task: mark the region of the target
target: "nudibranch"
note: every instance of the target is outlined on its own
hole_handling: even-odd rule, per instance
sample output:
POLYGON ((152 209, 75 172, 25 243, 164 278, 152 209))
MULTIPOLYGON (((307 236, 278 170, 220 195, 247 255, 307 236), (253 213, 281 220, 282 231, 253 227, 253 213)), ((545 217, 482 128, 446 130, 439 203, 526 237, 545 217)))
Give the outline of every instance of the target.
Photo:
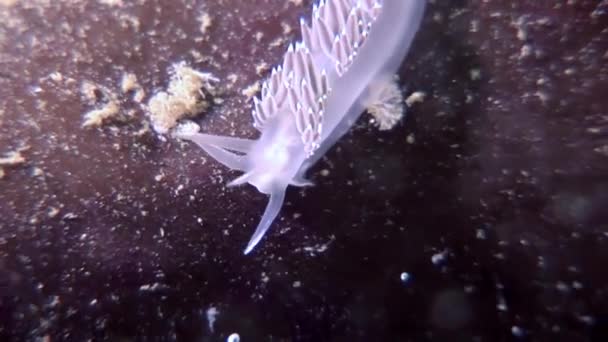
POLYGON ((192 141, 226 167, 244 172, 241 176, 230 182, 229 186, 249 183, 270 198, 262 217, 244 252, 248 254, 257 245, 279 213, 283 203, 287 186, 306 186, 312 183, 305 178, 306 171, 319 160, 338 139, 343 136, 369 105, 378 100, 379 88, 389 83, 404 58, 419 27, 426 4, 426 0, 321 0, 313 9, 310 24, 301 19, 301 41, 290 45, 285 53, 282 65, 275 67, 263 84, 259 98, 253 98, 253 125, 261 134, 257 140, 197 133, 181 133, 178 137, 192 141))

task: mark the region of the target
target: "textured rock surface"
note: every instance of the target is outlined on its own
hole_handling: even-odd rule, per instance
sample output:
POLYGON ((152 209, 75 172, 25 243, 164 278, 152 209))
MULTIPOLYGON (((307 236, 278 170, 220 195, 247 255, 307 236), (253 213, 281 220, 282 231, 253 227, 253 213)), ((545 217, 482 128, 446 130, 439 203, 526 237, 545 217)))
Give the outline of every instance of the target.
POLYGON ((406 98, 416 91, 426 95, 392 131, 380 132, 365 117, 312 172, 316 187, 290 191, 280 218, 256 251, 247 258, 241 254, 266 202, 252 187, 225 188, 224 183, 234 176, 194 146, 158 136, 148 126, 144 105, 153 94, 168 87, 170 65, 181 61, 221 79, 218 99, 197 119, 202 131, 252 137, 250 106, 242 92, 278 62, 287 44, 297 37, 298 17, 309 13, 312 1, 151 1, 0 1, 0 158, 0 340, 222 340, 237 331, 244 341, 271 340, 505 340, 510 338, 581 341, 605 338, 608 316, 608 213, 608 98, 608 2, 591 0, 538 2, 472 1, 437 1, 431 5, 400 75, 406 98), (116 101, 121 109, 97 128, 82 128, 84 114, 116 101), (140 101, 133 91, 121 92, 123 75, 134 74, 146 97, 140 101))

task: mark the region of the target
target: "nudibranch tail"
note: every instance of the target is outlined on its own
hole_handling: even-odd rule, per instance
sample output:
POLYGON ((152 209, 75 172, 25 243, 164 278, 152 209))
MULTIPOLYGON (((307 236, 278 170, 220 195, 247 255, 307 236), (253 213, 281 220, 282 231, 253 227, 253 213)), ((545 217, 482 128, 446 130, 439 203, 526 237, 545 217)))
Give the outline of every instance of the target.
POLYGON ((286 188, 284 187, 280 189, 276 189, 270 194, 270 198, 263 215, 244 252, 245 255, 250 253, 260 241, 263 237, 278 214, 281 208, 284 201, 286 188))

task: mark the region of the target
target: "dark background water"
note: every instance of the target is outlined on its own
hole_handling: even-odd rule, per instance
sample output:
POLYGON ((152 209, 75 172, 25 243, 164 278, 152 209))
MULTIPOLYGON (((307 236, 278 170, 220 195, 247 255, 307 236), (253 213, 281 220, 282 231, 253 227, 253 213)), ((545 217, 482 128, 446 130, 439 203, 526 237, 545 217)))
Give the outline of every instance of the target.
POLYGON ((225 182, 236 175, 211 160, 195 146, 160 137, 144 129, 145 111, 117 86, 124 71, 136 74, 148 97, 168 84, 167 67, 181 59, 222 79, 222 101, 197 119, 204 132, 254 137, 248 103, 240 90, 264 76, 256 74, 256 64, 277 65, 287 44, 298 37, 298 17, 308 15, 313 2, 255 1, 125 1, 116 7, 97 1, 20 1, 0 9, 0 154, 22 148, 24 163, 4 168, 0 186, 0 341, 166 340, 215 341, 237 332, 243 341, 399 341, 414 340, 501 341, 507 340, 606 341, 608 330, 608 36, 608 1, 435 1, 428 6, 423 24, 400 71, 405 96, 421 90, 427 97, 408 110, 407 118, 391 131, 379 132, 365 116, 310 173, 316 187, 289 190, 282 213, 258 248, 249 256, 241 255, 267 200, 250 186, 226 189, 225 182), (92 108, 79 93, 82 81, 93 81, 120 94, 121 118, 99 129, 81 129, 82 114, 92 108), (214 21, 205 34, 200 32, 200 11, 207 12, 214 21), (207 319, 209 308, 219 311, 213 325, 207 319), (238 75, 233 86, 228 80, 230 74, 238 75))

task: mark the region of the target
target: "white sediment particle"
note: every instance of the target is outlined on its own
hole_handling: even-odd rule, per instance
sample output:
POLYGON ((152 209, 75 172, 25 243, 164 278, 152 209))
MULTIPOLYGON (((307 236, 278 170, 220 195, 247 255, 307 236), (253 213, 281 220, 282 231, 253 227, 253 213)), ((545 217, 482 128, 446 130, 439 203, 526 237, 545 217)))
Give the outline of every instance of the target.
POLYGON ((54 207, 50 207, 47 212, 47 216, 50 218, 52 218, 56 217, 59 213, 60 210, 58 208, 54 207))
POLYGON ((298 6, 302 5, 302 1, 304 0, 287 0, 292 3, 296 6, 298 6))
POLYGON ((227 337, 227 342, 240 342, 240 338, 239 334, 235 333, 233 333, 227 337))
POLYGON ((227 80, 229 81, 229 86, 232 87, 234 86, 238 79, 238 75, 233 73, 232 73, 227 76, 227 80))
POLYGON ((254 35, 254 39, 258 42, 260 42, 262 39, 264 35, 264 33, 260 31, 257 31, 254 35))
POLYGON ((0 179, 4 178, 5 174, 4 170, 1 166, 0 168, 0 179))
POLYGON ((206 34, 208 30, 212 25, 213 21, 211 17, 207 12, 203 12, 198 18, 198 20, 200 23, 200 31, 202 34, 206 34))
POLYGON ((601 154, 608 157, 608 145, 604 145, 599 147, 594 148, 594 152, 601 154))
POLYGON ((298 288, 301 287, 301 282, 299 281, 294 281, 292 285, 294 288, 298 288))
POLYGON ((84 114, 84 119, 82 125, 85 128, 96 127, 100 126, 105 122, 119 114, 120 108, 116 100, 111 100, 105 104, 101 107, 97 109, 94 109, 84 114))
POLYGON ((83 97, 90 103, 96 103, 98 99, 98 92, 100 91, 99 86, 92 82, 88 81, 83 81, 80 90, 83 97))
POLYGON ((6 153, 4 157, 0 157, 0 167, 3 166, 14 166, 19 165, 25 163, 25 159, 21 153, 24 149, 23 148, 13 151, 9 151, 11 152, 6 153))
POLYGON ((512 25, 517 31, 516 35, 517 39, 521 41, 526 41, 527 37, 525 18, 522 16, 512 23, 512 25))
POLYGON ((470 294, 474 292, 476 289, 477 288, 473 285, 466 285, 463 287, 463 291, 467 294, 470 294))
POLYGON ((558 281, 555 285, 556 289, 561 292, 564 293, 569 292, 570 290, 570 288, 568 284, 567 284, 563 281, 558 281))
POLYGON ((504 312, 508 311, 508 307, 506 303, 506 301, 503 295, 501 293, 498 297, 498 302, 496 306, 497 310, 504 312))
POLYGON ((172 66, 173 72, 167 91, 160 91, 150 99, 147 106, 152 126, 156 132, 163 134, 166 133, 177 124, 178 120, 188 117, 194 116, 207 109, 211 103, 207 100, 209 96, 215 96, 217 92, 213 84, 220 81, 211 74, 200 72, 191 68, 184 63, 177 63, 172 66))
POLYGON ((60 82, 63 80, 63 75, 59 72, 52 72, 54 73, 49 74, 49 78, 55 82, 59 83, 60 82))
POLYGON ((540 100, 543 105, 546 104, 549 99, 549 95, 547 92, 540 90, 534 93, 535 96, 540 100))
POLYGON ((285 22, 281 22, 282 32, 282 33, 286 35, 291 33, 293 30, 292 26, 285 22))
POLYGON ((144 292, 151 291, 155 291, 161 289, 166 288, 166 286, 160 283, 156 283, 152 284, 145 284, 140 286, 139 289, 140 291, 144 292))
POLYGON ((415 136, 412 132, 410 135, 409 133, 407 137, 406 138, 406 142, 409 144, 414 144, 415 142, 415 136))
POLYGON ((524 333, 523 329, 517 326, 512 326, 511 331, 512 335, 516 337, 523 337, 524 333))
POLYGON ((262 62, 256 65, 256 72, 258 75, 262 75, 264 72, 268 71, 270 67, 268 63, 264 62, 262 62))
POLYGON ((420 103, 424 101, 426 97, 426 93, 422 91, 416 91, 411 94, 406 98, 405 102, 408 107, 412 107, 415 103, 420 103))
POLYGON ((400 279, 403 283, 407 283, 410 279, 411 277, 409 273, 407 272, 402 272, 400 275, 400 279))
POLYGON ((217 308, 213 306, 206 310, 206 315, 210 332, 214 332, 214 325, 217 318, 220 312, 217 308))
POLYGON ((182 120, 172 131, 172 135, 175 137, 183 136, 185 135, 197 133, 200 131, 200 126, 196 123, 190 120, 182 120))
POLYGON ((269 47, 273 48, 281 46, 285 43, 286 39, 283 37, 279 37, 270 42, 269 47))
POLYGON ((445 260, 447 256, 448 251, 446 250, 443 251, 432 255, 431 260, 434 265, 438 265, 442 264, 445 260))
POLYGON ((133 100, 136 102, 141 103, 141 102, 145 96, 145 92, 138 82, 136 75, 132 73, 124 73, 122 77, 120 86, 123 93, 127 93, 133 91, 134 91, 133 100))
POLYGON ((532 46, 528 44, 526 44, 521 47, 519 58, 522 59, 523 59, 530 56, 532 53, 532 46))
POLYGON ((395 126, 403 116, 404 109, 403 106, 403 97, 396 78, 394 78, 390 81, 377 85, 374 93, 372 102, 367 107, 368 112, 373 116, 380 130, 389 130, 395 126))
POLYGON ((98 0, 99 3, 110 6, 122 6, 123 4, 122 0, 98 0))
POLYGON ((134 96, 133 95, 133 100, 138 103, 141 103, 143 100, 145 96, 145 91, 142 89, 144 88, 140 88, 136 90, 134 96))
POLYGON ((301 248, 297 248, 295 252, 302 251, 303 251, 309 254, 309 256, 315 256, 328 250, 330 245, 334 240, 335 236, 332 235, 328 241, 326 243, 318 244, 311 246, 306 246, 301 248))
POLYGON ((71 212, 64 214, 62 218, 65 220, 72 220, 78 218, 79 216, 71 212))
POLYGON ((6 7, 11 6, 17 3, 20 0, 0 0, 0 5, 6 6, 8 6, 6 7))
POLYGON ((476 81, 480 79, 481 79, 481 70, 477 68, 476 68, 469 70, 469 75, 471 80, 476 81))
POLYGON ((89 81, 83 81, 81 84, 80 91, 83 97, 88 104, 97 105, 97 107, 83 114, 83 122, 81 126, 84 128, 98 127, 116 117, 120 112, 119 102, 115 94, 105 87, 89 81), (105 104, 98 105, 98 103, 102 98, 106 100, 105 104))
POLYGON ((249 100, 252 98, 259 92, 260 88, 260 83, 261 82, 257 81, 256 82, 243 89, 241 93, 248 98, 246 99, 249 100))
POLYGON ((41 168, 37 167, 33 167, 31 171, 31 176, 34 177, 39 177, 44 175, 44 171, 41 168))

